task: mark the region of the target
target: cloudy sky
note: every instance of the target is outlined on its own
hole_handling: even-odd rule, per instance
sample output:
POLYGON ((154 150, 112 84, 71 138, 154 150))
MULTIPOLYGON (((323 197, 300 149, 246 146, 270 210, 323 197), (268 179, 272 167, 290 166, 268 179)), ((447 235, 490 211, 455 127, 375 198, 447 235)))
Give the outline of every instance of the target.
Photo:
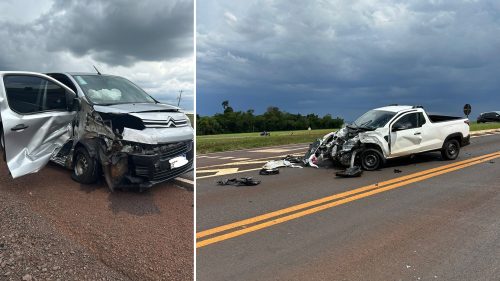
POLYGON ((178 90, 183 90, 181 107, 189 111, 193 111, 194 103, 193 6, 193 0, 146 0, 140 1, 112 0, 104 1, 82 0, 1 0, 0 5, 0 39, 0 70, 22 70, 42 72, 63 71, 72 71, 93 72, 92 65, 96 65, 101 72, 123 76, 134 82, 160 101, 177 104, 178 90))
POLYGON ((197 1, 197 112, 204 116, 222 111, 221 102, 227 99, 235 110, 253 109, 262 113, 270 104, 292 113, 317 113, 321 115, 328 113, 351 120, 368 109, 393 103, 422 105, 432 112, 461 115, 464 103, 471 103, 474 119, 480 111, 500 110, 500 1, 462 1, 419 0, 409 1, 332 1, 258 0, 239 1, 223 0, 197 1))

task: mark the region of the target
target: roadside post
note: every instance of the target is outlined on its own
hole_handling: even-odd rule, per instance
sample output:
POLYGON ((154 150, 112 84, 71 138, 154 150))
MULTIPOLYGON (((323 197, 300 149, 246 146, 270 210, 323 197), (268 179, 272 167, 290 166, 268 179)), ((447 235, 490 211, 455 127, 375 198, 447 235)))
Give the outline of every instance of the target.
POLYGON ((468 119, 470 112, 471 114, 471 105, 469 104, 465 104, 464 107, 464 113, 468 119))

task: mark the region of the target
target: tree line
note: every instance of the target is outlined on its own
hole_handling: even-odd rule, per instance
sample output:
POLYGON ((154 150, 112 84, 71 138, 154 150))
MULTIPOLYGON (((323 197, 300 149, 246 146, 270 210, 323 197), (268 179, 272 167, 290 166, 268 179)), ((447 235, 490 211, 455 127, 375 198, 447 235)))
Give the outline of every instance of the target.
POLYGON ((266 112, 260 115, 255 115, 254 110, 250 109, 246 111, 234 111, 227 101, 222 102, 223 113, 218 113, 212 116, 196 116, 196 130, 197 135, 205 135, 229 133, 244 133, 251 132, 274 131, 294 130, 319 129, 340 128, 345 121, 339 117, 333 118, 330 113, 320 118, 317 114, 309 114, 305 115, 297 114, 292 114, 281 110, 277 107, 272 106, 267 108, 266 112))

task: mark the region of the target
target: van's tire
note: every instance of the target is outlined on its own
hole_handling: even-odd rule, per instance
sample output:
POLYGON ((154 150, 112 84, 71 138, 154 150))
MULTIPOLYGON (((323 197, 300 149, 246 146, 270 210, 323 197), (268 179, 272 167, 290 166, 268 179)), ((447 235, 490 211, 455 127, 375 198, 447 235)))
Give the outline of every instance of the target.
POLYGON ((455 139, 451 139, 446 141, 443 145, 441 152, 442 158, 445 160, 454 160, 458 157, 460 150, 460 146, 459 142, 455 139))
POLYGON ((383 157, 381 153, 377 149, 371 148, 367 148, 369 149, 366 149, 362 152, 360 157, 361 165, 364 170, 371 171, 378 169, 382 165, 383 161, 383 157))
POLYGON ((80 183, 86 184, 90 184, 94 183, 98 180, 100 175, 100 171, 97 159, 91 157, 86 148, 82 146, 76 148, 74 155, 73 170, 72 178, 76 181, 80 183))

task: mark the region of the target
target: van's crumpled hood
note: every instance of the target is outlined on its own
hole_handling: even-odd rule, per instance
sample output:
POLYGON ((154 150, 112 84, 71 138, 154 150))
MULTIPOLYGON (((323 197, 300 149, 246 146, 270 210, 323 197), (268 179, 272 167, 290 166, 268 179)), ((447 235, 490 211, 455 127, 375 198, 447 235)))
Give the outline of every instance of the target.
POLYGON ((94 109, 98 112, 107 113, 125 113, 150 112, 159 112, 163 111, 168 112, 175 112, 179 110, 179 108, 171 105, 156 103, 124 103, 126 104, 104 105, 93 105, 94 109))
MULTIPOLYGON (((176 107, 164 104, 140 103, 135 104, 120 104, 104 106, 105 105, 94 105, 94 110, 100 113, 104 120, 106 116, 127 114, 139 118, 142 122, 144 126, 141 130, 131 124, 124 122, 121 124, 123 129, 122 134, 122 139, 128 141, 149 144, 156 144, 169 143, 190 140, 194 138, 193 128, 188 124, 187 116, 176 107)), ((127 119, 122 117, 116 117, 124 121, 127 119)))

